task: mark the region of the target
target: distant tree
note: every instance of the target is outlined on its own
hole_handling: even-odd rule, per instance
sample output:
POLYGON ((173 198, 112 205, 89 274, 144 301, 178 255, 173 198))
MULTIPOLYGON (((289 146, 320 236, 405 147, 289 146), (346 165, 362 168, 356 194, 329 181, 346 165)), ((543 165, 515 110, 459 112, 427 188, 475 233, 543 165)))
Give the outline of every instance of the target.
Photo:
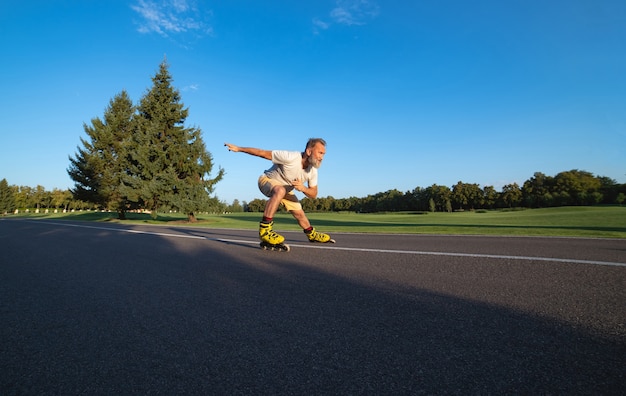
POLYGON ((402 192, 396 189, 394 189, 368 196, 366 205, 368 213, 369 212, 400 211, 408 209, 407 202, 402 192))
POLYGON ((70 165, 67 171, 69 175, 75 183, 75 187, 72 191, 74 198, 95 203, 102 207, 117 211, 119 219, 125 219, 125 211, 133 207, 132 203, 128 200, 123 188, 122 182, 128 170, 129 150, 129 143, 134 129, 134 107, 127 93, 123 91, 112 99, 105 111, 103 119, 97 118, 92 119, 91 125, 84 125, 84 130, 89 139, 80 138, 83 148, 79 147, 74 158, 70 157, 70 165))
MULTIPOLYGON (((431 207, 431 198, 428 190, 421 187, 417 187, 410 192, 409 203, 411 210, 424 211, 429 210, 432 212, 436 211, 431 207)), ((432 202, 434 203, 434 199, 432 202)))
POLYGON ((484 206, 487 208, 492 209, 496 203, 497 202, 498 194, 494 187, 492 186, 485 186, 483 189, 483 197, 484 206))
POLYGON ((126 194, 133 200, 141 201, 152 213, 155 218, 158 210, 164 207, 171 207, 187 214, 189 222, 196 221, 195 213, 205 210, 214 205, 210 197, 216 183, 222 179, 225 170, 220 169, 214 178, 208 177, 213 167, 211 154, 207 151, 199 128, 189 128, 184 126, 189 111, 182 103, 179 91, 172 86, 172 78, 169 72, 165 59, 160 65, 159 70, 152 79, 153 86, 142 98, 138 106, 137 128, 132 138, 129 171, 124 180, 126 194))
POLYGON ((431 212, 435 212, 436 210, 436 206, 435 202, 433 198, 430 198, 429 201, 429 211, 431 212))
POLYGON ((16 202, 16 208, 18 209, 25 210, 31 208, 35 206, 33 201, 34 191, 33 187, 25 186, 14 186, 13 189, 14 195, 16 202))
POLYGON ((467 185, 460 181, 455 184, 452 189, 451 199, 454 205, 459 209, 464 209, 468 204, 468 200, 469 200, 468 196, 467 185))
POLYGON ((266 200, 262 200, 257 198, 258 199, 254 199, 248 203, 247 210, 249 212, 263 212, 267 201, 266 200))
POLYGON ((67 210, 72 199, 72 194, 70 190, 62 190, 55 188, 51 193, 52 202, 52 206, 56 209, 63 207, 64 211, 68 211, 67 210))
POLYGON ((368 195, 360 200, 359 207, 360 207, 360 211, 364 213, 369 213, 376 212, 378 207, 377 202, 377 198, 373 195, 368 195))
POLYGON ((301 198, 300 202, 304 211, 307 212, 311 212, 315 211, 316 200, 314 199, 308 198, 306 197, 302 199, 301 198))
POLYGON ((16 203, 14 193, 10 187, 6 179, 3 178, 0 182, 0 214, 5 215, 14 212, 16 208, 16 203))
POLYGON ((468 196, 469 200, 468 203, 471 210, 483 207, 485 200, 484 192, 477 183, 472 183, 467 185, 469 191, 468 196))
POLYGON ((361 199, 356 197, 352 197, 348 198, 348 206, 350 210, 357 211, 360 205, 361 199))
POLYGON ((459 181, 455 186, 453 186, 451 198, 459 209, 474 209, 481 206, 484 200, 483 192, 480 188, 478 184, 470 184, 459 181))
POLYGON ((308 212, 321 212, 330 211, 331 209, 334 198, 330 197, 318 197, 313 199, 305 197, 300 201, 302 205, 304 210, 308 212))
POLYGON ((37 213, 39 213, 42 206, 46 206, 47 202, 47 200, 46 191, 44 187, 38 184, 34 190, 32 198, 32 202, 34 205, 36 214, 37 213))
POLYGON ((525 181, 522 187, 522 192, 524 204, 528 207, 535 208, 552 206, 554 203, 553 191, 554 183, 554 179, 540 172, 535 172, 533 176, 529 180, 525 181))
POLYGON ((600 187, 599 191, 603 197, 603 203, 611 204, 616 202, 617 197, 619 193, 619 189, 620 185, 618 184, 616 180, 606 177, 600 176, 596 178, 600 181, 600 187))
POLYGON ((341 198, 339 199, 335 199, 333 202, 333 206, 332 210, 335 211, 345 211, 352 210, 352 208, 351 199, 347 198, 341 198))
POLYGON ((501 199, 504 204, 505 205, 510 208, 518 206, 522 199, 522 192, 520 188, 516 182, 512 184, 508 184, 502 187, 501 199))
POLYGON ((426 189, 426 194, 428 198, 433 200, 437 211, 442 211, 451 212, 451 200, 452 192, 450 188, 446 186, 442 186, 434 184, 426 189))
POLYGON ((335 200, 335 198, 331 196, 326 196, 328 197, 322 197, 318 206, 318 210, 326 212, 331 211, 334 206, 335 200))
POLYGON ((243 212, 243 205, 239 202, 240 201, 236 199, 234 200, 233 200, 232 204, 228 206, 226 210, 229 212, 243 212))
POLYGON ((597 203, 599 196, 593 193, 599 192, 601 185, 601 181, 593 176, 590 172, 576 170, 561 172, 555 176, 554 180, 555 184, 555 194, 559 194, 561 205, 587 205, 597 203))

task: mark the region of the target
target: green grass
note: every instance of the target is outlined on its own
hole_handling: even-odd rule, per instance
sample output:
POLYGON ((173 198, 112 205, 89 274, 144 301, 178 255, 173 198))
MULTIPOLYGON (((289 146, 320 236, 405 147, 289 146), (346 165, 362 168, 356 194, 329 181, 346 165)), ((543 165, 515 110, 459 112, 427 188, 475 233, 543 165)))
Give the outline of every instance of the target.
MULTIPOLYGON (((541 209, 440 213, 391 213, 377 214, 337 213, 307 213, 314 227, 325 232, 442 234, 540 236, 600 237, 611 238, 626 238, 626 207, 616 206, 603 206, 599 207, 568 207, 541 209)), ((31 218, 41 218, 136 224, 189 225, 184 216, 176 214, 162 214, 155 220, 147 214, 128 213, 126 221, 118 221, 116 213, 80 212, 82 213, 25 215, 31 218)), ((199 222, 192 225, 200 227, 257 229, 261 213, 234 213, 217 215, 198 215, 199 222)), ((275 216, 275 228, 282 230, 299 230, 298 226, 290 215, 282 213, 275 216)))

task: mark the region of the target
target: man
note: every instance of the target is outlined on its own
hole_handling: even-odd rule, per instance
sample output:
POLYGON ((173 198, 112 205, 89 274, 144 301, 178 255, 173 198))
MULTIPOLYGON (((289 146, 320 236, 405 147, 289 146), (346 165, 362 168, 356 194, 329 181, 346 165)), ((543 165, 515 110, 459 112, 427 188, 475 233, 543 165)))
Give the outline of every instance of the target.
POLYGON ((228 143, 224 143, 230 152, 240 152, 264 158, 273 162, 273 166, 267 170, 259 177, 258 186, 262 193, 269 198, 264 210, 263 218, 260 223, 259 236, 262 241, 271 245, 279 245, 283 243, 285 238, 273 230, 273 218, 281 203, 285 205, 286 209, 292 214, 311 242, 318 242, 325 243, 334 241, 328 234, 317 232, 311 225, 298 199, 295 195, 294 190, 301 192, 308 198, 316 198, 318 191, 318 170, 326 152, 326 142, 320 138, 312 138, 307 142, 305 152, 277 150, 265 150, 248 147, 241 147, 228 143))

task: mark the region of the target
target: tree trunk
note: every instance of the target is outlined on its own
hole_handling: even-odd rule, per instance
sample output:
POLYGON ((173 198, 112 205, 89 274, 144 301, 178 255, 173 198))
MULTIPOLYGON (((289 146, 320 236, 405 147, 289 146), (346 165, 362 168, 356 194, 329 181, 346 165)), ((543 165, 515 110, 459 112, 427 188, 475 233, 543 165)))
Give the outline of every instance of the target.
POLYGON ((118 215, 118 219, 121 220, 126 220, 126 218, 125 211, 121 210, 119 210, 117 211, 118 215))
POLYGON ((191 223, 195 223, 197 222, 197 218, 195 216, 193 212, 189 213, 188 214, 188 222, 191 223))

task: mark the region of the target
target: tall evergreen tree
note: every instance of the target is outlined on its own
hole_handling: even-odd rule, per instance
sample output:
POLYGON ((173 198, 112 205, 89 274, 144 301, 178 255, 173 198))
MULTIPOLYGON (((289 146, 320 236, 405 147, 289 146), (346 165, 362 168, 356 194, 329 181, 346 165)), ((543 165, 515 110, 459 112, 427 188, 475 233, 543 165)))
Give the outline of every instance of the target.
POLYGON ((70 166, 67 172, 75 183, 75 187, 72 191, 74 198, 95 203, 103 207, 116 210, 120 219, 124 219, 126 211, 133 206, 124 193, 122 179, 128 170, 129 144, 134 128, 134 117, 135 109, 126 91, 123 91, 111 100, 104 114, 104 120, 97 118, 92 119, 91 124, 83 126, 89 140, 81 138, 83 149, 79 147, 74 159, 70 156, 70 166))
POLYGON ((16 204, 15 197, 13 191, 8 184, 7 179, 2 179, 0 182, 0 215, 5 215, 13 212, 16 208, 16 204))
POLYGON ((138 106, 137 128, 133 136, 129 174, 125 179, 125 185, 129 191, 128 195, 135 194, 133 198, 144 203, 155 218, 158 210, 169 208, 179 210, 187 214, 189 221, 196 221, 195 213, 208 209, 212 202, 209 195, 213 190, 216 183, 222 179, 224 172, 221 168, 213 179, 208 177, 213 167, 211 154, 206 151, 200 128, 188 128, 184 126, 189 110, 183 106, 179 91, 172 86, 172 78, 168 70, 169 66, 165 60, 160 65, 159 70, 152 79, 153 86, 142 98, 138 106))

